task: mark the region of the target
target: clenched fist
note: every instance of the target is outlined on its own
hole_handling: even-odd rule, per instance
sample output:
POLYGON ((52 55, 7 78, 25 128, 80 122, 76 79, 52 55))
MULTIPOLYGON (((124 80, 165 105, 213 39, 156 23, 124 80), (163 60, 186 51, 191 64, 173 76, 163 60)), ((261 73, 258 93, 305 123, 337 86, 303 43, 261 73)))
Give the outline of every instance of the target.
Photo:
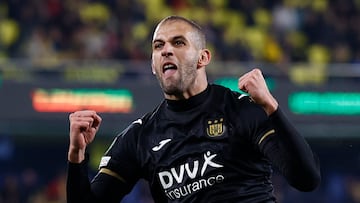
POLYGON ((77 111, 69 115, 70 129, 70 140, 68 156, 68 160, 73 163, 79 163, 84 160, 85 156, 85 152, 86 146, 92 142, 100 126, 102 120, 100 116, 94 111, 90 110, 84 110, 82 111, 77 111))
POLYGON ((238 81, 238 88, 243 91, 249 93, 251 97, 255 102, 263 107, 267 114, 268 115, 272 114, 277 108, 278 107, 278 103, 274 97, 271 94, 267 86, 264 78, 262 74, 261 70, 256 68, 240 77, 238 81))

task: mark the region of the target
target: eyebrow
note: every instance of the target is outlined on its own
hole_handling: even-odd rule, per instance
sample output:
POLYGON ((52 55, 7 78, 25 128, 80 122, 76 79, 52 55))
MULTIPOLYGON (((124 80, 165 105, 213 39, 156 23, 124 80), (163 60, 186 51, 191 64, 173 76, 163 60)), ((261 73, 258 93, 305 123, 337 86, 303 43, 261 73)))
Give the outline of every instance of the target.
MULTIPOLYGON (((186 39, 183 35, 178 35, 173 37, 172 37, 170 41, 179 40, 177 39, 182 39, 186 41, 189 41, 187 40, 186 39)), ((164 42, 164 40, 160 39, 154 39, 152 43, 154 44, 155 43, 160 42, 164 42)))

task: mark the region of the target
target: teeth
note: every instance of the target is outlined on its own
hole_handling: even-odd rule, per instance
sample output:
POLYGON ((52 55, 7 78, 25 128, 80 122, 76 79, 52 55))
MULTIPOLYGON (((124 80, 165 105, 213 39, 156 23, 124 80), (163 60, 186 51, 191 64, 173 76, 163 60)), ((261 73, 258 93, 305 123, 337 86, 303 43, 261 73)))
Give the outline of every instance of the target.
POLYGON ((173 68, 175 66, 172 64, 168 64, 164 66, 164 70, 165 69, 173 68))

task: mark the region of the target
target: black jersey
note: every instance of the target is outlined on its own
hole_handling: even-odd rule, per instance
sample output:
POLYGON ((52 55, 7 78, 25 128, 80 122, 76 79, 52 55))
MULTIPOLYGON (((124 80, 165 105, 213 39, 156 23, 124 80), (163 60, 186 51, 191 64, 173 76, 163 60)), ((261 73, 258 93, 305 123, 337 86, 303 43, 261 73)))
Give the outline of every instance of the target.
POLYGON ((264 110, 248 97, 232 91, 221 86, 209 85, 205 92, 184 101, 164 101, 151 113, 132 123, 114 142, 103 158, 100 167, 105 167, 124 177, 130 184, 134 184, 140 177, 149 181, 153 197, 156 202, 270 202, 274 202, 273 190, 270 178, 272 170, 269 160, 263 154, 260 140, 266 135, 274 134, 274 130, 264 110))
POLYGON ((298 133, 278 109, 269 117, 261 107, 254 103, 251 98, 217 85, 209 85, 205 91, 187 100, 177 101, 164 100, 154 111, 133 122, 130 126, 117 136, 101 160, 100 164, 101 172, 89 183, 86 172, 86 161, 80 164, 69 163, 67 186, 68 202, 118 202, 135 184, 140 179, 145 179, 149 182, 152 195, 156 202, 206 202, 257 203, 276 202, 271 181, 272 165, 276 166, 292 186, 301 191, 310 191, 317 187, 320 181, 320 172, 317 159, 305 140, 298 133))

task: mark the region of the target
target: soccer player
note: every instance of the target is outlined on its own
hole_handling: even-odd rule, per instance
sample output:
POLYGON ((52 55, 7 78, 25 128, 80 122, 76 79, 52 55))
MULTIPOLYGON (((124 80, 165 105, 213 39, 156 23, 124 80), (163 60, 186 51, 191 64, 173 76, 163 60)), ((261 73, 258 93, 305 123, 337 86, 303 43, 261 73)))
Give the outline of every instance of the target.
POLYGON ((319 184, 321 180, 318 160, 308 144, 283 114, 276 99, 269 92, 260 69, 254 69, 239 78, 238 87, 250 95, 249 97, 218 85, 207 82, 206 67, 211 61, 211 53, 206 47, 205 36, 201 28, 191 20, 177 16, 171 16, 162 20, 157 26, 153 34, 152 47, 152 71, 156 76, 163 91, 165 99, 154 109, 129 125, 124 131, 117 136, 100 161, 98 174, 90 181, 86 171, 88 159, 86 148, 93 140, 101 124, 101 118, 96 112, 89 110, 75 112, 70 114, 70 141, 68 155, 67 199, 69 203, 92 202, 118 203, 133 187, 140 178, 149 181, 151 193, 155 202, 249 202, 253 203, 268 202, 276 202, 271 179, 272 167, 276 167, 293 187, 301 191, 313 191, 319 184))

